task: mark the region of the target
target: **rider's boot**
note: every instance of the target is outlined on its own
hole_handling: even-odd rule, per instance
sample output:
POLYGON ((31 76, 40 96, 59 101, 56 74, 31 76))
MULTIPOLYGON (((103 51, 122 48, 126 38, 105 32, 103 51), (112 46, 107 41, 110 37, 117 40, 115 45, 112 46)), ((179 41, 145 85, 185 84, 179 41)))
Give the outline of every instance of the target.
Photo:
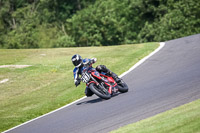
POLYGON ((94 93, 88 88, 90 87, 86 87, 85 90, 85 95, 88 97, 92 96, 94 93))
POLYGON ((121 80, 115 73, 110 71, 110 74, 114 80, 115 80, 118 84, 121 80))

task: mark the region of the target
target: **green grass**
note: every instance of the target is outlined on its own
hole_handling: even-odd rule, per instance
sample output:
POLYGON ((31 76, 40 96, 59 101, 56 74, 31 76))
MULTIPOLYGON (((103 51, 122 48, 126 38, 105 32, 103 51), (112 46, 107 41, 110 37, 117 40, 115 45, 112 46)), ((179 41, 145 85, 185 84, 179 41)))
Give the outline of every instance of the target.
POLYGON ((126 71, 137 62, 141 59, 146 56, 160 45, 157 43, 150 43, 146 44, 122 45, 118 46, 96 47, 70 48, 44 49, 18 49, 20 50, 12 49, 0 49, 0 65, 10 65, 8 64, 17 65, 32 65, 31 67, 19 69, 9 68, 0 68, 0 81, 4 79, 9 79, 9 81, 0 85, 0 132, 20 124, 34 118, 49 112, 84 96, 84 92, 85 86, 83 83, 78 87, 76 88, 73 81, 73 66, 71 62, 71 58, 74 54, 78 53, 84 58, 90 58, 95 57, 99 60, 92 66, 96 67, 98 65, 102 64, 106 65, 109 69, 115 72, 119 75, 126 71), (41 54, 47 54, 45 56, 41 54))
POLYGON ((200 99, 195 101, 181 106, 165 112, 138 122, 128 125, 111 132, 112 133, 200 133, 200 99))

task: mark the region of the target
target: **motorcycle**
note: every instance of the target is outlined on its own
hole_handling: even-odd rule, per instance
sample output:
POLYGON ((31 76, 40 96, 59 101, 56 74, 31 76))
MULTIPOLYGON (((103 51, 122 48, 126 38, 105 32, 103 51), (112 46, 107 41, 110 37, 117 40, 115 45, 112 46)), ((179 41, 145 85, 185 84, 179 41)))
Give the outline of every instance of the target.
POLYGON ((128 92, 128 87, 126 83, 121 79, 121 80, 118 84, 111 76, 104 74, 106 73, 100 73, 94 68, 90 66, 91 67, 84 67, 82 72, 81 81, 87 84, 85 85, 88 86, 92 92, 98 96, 103 99, 110 99, 112 95, 117 94, 115 93, 119 92, 123 93, 128 92))

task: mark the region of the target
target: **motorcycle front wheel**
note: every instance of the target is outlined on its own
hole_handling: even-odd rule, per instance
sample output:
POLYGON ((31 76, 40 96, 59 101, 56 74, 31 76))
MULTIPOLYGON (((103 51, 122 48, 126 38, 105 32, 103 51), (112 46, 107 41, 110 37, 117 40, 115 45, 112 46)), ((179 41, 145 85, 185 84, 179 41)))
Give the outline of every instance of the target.
POLYGON ((111 95, 105 87, 101 86, 101 87, 96 85, 95 83, 91 83, 89 86, 90 90, 95 94, 101 98, 103 99, 107 99, 106 100, 111 98, 111 95))
POLYGON ((118 83, 119 92, 123 93, 128 92, 128 88, 129 89, 127 84, 121 79, 121 81, 122 82, 118 83))

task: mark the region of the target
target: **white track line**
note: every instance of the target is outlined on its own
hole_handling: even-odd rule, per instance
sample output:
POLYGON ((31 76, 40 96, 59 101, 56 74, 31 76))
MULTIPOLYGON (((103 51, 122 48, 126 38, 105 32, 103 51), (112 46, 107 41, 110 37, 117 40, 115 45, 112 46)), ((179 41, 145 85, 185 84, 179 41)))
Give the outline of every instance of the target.
POLYGON ((152 56, 165 46, 165 42, 160 42, 160 46, 155 50, 147 56, 142 59, 138 62, 132 67, 130 69, 119 76, 120 78, 124 76, 129 73, 129 72, 133 70, 144 62, 149 58, 152 56))
MULTIPOLYGON (((53 113, 60 110, 65 108, 84 99, 87 97, 85 96, 73 102, 62 107, 48 113, 33 119, 19 125, 7 130, 1 133, 5 133, 17 128, 21 126, 31 122, 40 118, 44 117, 53 113)), ((124 76, 129 73, 129 72, 133 70, 145 61, 156 53, 165 46, 165 42, 161 42, 159 47, 154 51, 152 53, 145 57, 137 63, 127 71, 122 74, 119 76, 120 78, 124 76)))
POLYGON ((85 96, 71 103, 64 106, 53 111, 38 117, 28 121, 19 125, 7 130, 1 133, 5 133, 17 128, 21 126, 31 122, 38 119, 46 116, 60 110, 65 108, 77 102, 82 100, 83 99, 87 97, 85 96))

